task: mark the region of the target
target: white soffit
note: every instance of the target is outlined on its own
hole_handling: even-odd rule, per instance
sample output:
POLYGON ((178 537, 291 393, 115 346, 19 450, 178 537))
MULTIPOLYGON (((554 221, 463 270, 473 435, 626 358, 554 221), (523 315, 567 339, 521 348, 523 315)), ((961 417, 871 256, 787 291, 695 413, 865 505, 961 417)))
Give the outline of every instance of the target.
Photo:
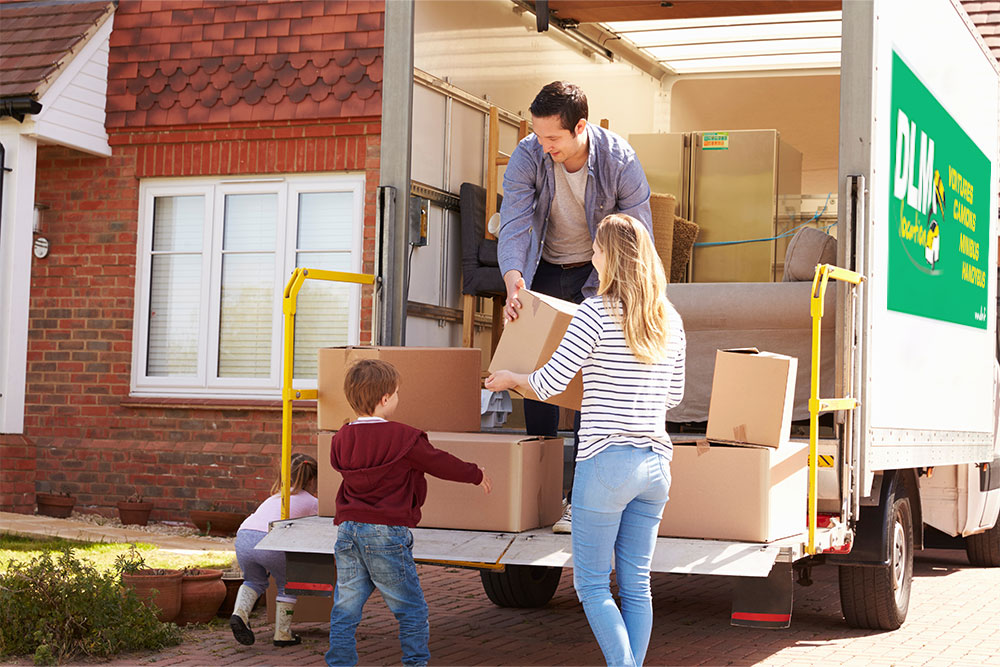
POLYGON ((771 70, 839 68, 841 44, 841 11, 644 21, 608 22, 604 27, 678 74, 771 70))

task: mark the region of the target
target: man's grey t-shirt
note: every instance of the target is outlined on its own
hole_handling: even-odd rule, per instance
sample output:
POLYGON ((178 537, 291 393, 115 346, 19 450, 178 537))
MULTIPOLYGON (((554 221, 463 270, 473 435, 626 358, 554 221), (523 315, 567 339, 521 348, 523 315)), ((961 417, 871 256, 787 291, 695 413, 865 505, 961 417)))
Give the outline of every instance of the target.
POLYGON ((541 257, 546 261, 555 264, 570 264, 589 261, 593 255, 592 242, 589 230, 584 205, 588 171, 586 164, 575 172, 568 172, 562 163, 554 163, 553 170, 555 181, 555 194, 552 201, 541 257))

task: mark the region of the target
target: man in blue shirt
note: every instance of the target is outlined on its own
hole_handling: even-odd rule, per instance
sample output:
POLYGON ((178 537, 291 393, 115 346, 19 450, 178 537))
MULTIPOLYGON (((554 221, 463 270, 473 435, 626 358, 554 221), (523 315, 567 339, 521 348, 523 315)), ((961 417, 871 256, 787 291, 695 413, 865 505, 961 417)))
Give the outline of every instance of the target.
MULTIPOLYGON (((584 92, 573 84, 557 81, 544 86, 530 106, 534 133, 521 141, 511 155, 504 177, 504 196, 500 213, 498 257, 507 292, 504 314, 505 320, 516 320, 521 304, 516 295, 521 287, 576 303, 596 293, 599 278, 591 263, 592 244, 598 223, 610 213, 625 213, 640 220, 652 237, 649 185, 635 152, 624 139, 607 130, 588 123, 588 104, 584 92)), ((530 435, 557 436, 559 407, 525 399, 526 432, 530 435)), ((552 527, 555 532, 571 532, 571 508, 568 498, 563 518, 552 527)), ((577 413, 575 432, 580 427, 577 413)), ((567 484, 572 490, 572 474, 567 484)), ((577 442, 574 437, 574 459, 577 442)))

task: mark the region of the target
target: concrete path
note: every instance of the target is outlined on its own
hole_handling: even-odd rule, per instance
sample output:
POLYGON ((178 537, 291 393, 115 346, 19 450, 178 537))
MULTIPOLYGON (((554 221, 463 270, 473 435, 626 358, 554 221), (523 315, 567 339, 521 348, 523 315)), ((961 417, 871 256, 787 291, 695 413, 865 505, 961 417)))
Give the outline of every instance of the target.
POLYGON ((96 525, 88 522, 34 515, 0 512, 0 532, 33 536, 61 537, 67 539, 92 542, 141 542, 158 545, 162 548, 181 551, 234 551, 232 540, 223 540, 163 535, 133 529, 96 525))

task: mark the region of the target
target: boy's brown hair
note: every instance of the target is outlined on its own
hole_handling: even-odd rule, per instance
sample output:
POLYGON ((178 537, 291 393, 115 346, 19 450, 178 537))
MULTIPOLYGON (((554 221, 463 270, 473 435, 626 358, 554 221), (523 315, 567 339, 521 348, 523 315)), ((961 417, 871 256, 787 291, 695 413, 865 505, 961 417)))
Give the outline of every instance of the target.
POLYGON ((344 388, 346 397, 350 405, 357 415, 372 415, 376 407, 385 395, 392 394, 398 389, 400 376, 396 368, 390 363, 374 359, 365 359, 357 362, 350 367, 345 375, 344 388))

